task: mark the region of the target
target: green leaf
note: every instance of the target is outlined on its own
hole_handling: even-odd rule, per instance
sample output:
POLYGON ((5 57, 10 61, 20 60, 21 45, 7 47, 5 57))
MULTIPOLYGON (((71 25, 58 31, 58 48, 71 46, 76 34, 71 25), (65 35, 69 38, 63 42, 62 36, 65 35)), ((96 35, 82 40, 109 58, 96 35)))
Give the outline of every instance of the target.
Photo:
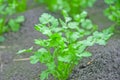
POLYGON ((77 52, 77 53, 81 53, 85 51, 86 47, 86 45, 83 45, 83 44, 79 46, 77 52))
POLYGON ((42 33, 49 36, 52 34, 51 30, 44 27, 43 29, 42 27, 43 32, 42 33))
POLYGON ((87 29, 91 29, 93 27, 92 22, 88 19, 87 19, 83 21, 81 25, 82 25, 83 28, 87 29))
POLYGON ((4 4, 1 5, 1 2, 0 4, 0 14, 4 15, 5 13, 4 8, 7 6, 4 4))
POLYGON ((41 63, 45 63, 46 64, 50 62, 51 62, 52 58, 51 54, 44 48, 40 48, 42 49, 38 49, 37 53, 36 51, 34 55, 38 58, 41 63))
POLYGON ((0 42, 4 42, 5 40, 6 39, 2 36, 0 36, 0 42))
POLYGON ((64 42, 64 39, 63 39, 61 34, 59 33, 55 33, 51 35, 49 41, 50 41, 49 46, 52 47, 57 47, 58 46, 62 48, 66 46, 64 42))
POLYGON ((39 60, 38 56, 34 55, 30 57, 30 63, 32 64, 36 64, 39 60))
POLYGON ((57 19, 54 18, 53 16, 49 15, 49 14, 45 13, 41 15, 41 17, 39 18, 40 23, 42 23, 42 24, 48 24, 49 22, 53 23, 54 25, 58 25, 58 23, 57 22, 55 23, 55 21, 57 21, 57 19), (54 23, 53 23, 54 22, 54 23))
POLYGON ((102 40, 99 40, 95 43, 98 43, 100 45, 106 45, 106 41, 101 39, 102 40))
POLYGON ((50 15, 46 13, 44 13, 44 15, 43 13, 39 19, 40 23, 44 25, 44 24, 48 24, 46 25, 51 28, 58 27, 58 23, 59 24, 57 19, 50 15))
POLYGON ((67 29, 68 28, 66 23, 60 19, 59 18, 60 24, 61 24, 63 29, 67 29))
POLYGON ((62 56, 58 56, 58 60, 62 62, 66 62, 69 63, 70 62, 72 57, 69 55, 63 57, 62 56))
POLYGON ((14 20, 19 23, 26 21, 25 20, 24 16, 18 16, 17 19, 14 20))
POLYGON ((113 4, 116 0, 104 0, 105 2, 105 3, 109 4, 113 4))
POLYGON ((15 7, 12 7, 9 3, 8 7, 5 8, 5 11, 6 15, 11 15, 15 13, 16 12, 15 7))
POLYGON ((79 37, 80 39, 80 35, 79 32, 75 32, 73 33, 72 33, 70 37, 72 41, 76 41, 79 37))
POLYGON ((54 28, 58 27, 59 23, 58 20, 53 17, 50 22, 51 22, 52 25, 51 26, 52 28, 56 27, 54 28))
POLYGON ((46 64, 48 68, 50 71, 54 71, 56 67, 55 63, 53 62, 55 61, 52 61, 46 64))
POLYGON ((34 28, 38 31, 41 32, 41 27, 45 27, 45 25, 40 24, 37 24, 37 26, 36 24, 34 28))
POLYGON ((37 25, 36 24, 35 29, 39 31, 43 34, 48 35, 46 36, 50 36, 52 33, 50 29, 50 28, 47 27, 42 25, 37 25))
POLYGON ((50 21, 51 15, 50 15, 46 13, 45 13, 42 15, 41 16, 39 19, 40 23, 45 24, 49 23, 50 21))
POLYGON ((87 46, 93 46, 95 42, 94 38, 92 37, 94 36, 90 36, 85 40, 80 41, 82 45, 87 46))
MULTIPOLYGON (((62 15, 63 13, 64 18, 68 17, 68 14, 66 10, 62 10, 62 15)), ((67 21, 66 19, 66 22, 70 21, 70 17, 67 21)))
POLYGON ((110 26, 109 28, 103 30, 102 32, 105 34, 113 34, 113 33, 115 29, 115 27, 114 26, 110 26))
POLYGON ((79 57, 81 58, 82 57, 89 57, 93 55, 89 52, 85 51, 85 52, 78 54, 75 55, 79 57))
POLYGON ((12 18, 8 23, 12 31, 15 32, 19 31, 20 26, 21 25, 14 20, 12 18))
POLYGON ((49 61, 50 59, 49 60, 50 56, 49 57, 48 52, 43 48, 39 49, 38 51, 34 52, 34 55, 30 57, 30 63, 32 64, 36 64, 39 60, 41 63, 45 63, 49 61))
POLYGON ((55 33, 62 31, 64 29, 60 28, 52 28, 52 30, 50 31, 57 32, 55 33))
POLYGON ((94 3, 96 0, 84 0, 80 1, 82 3, 80 4, 82 8, 91 7, 92 7, 94 3))
POLYGON ((65 17, 65 21, 66 23, 71 21, 73 19, 70 17, 65 17))
POLYGON ((37 51, 43 53, 48 53, 48 51, 44 48, 42 48, 37 51))
POLYGON ((36 39, 35 38, 34 43, 40 46, 48 46, 48 41, 46 40, 36 39))
POLYGON ((69 21, 68 26, 70 29, 74 29, 78 28, 79 23, 75 22, 70 22, 69 21))
POLYGON ((87 16, 87 12, 86 11, 82 11, 84 12, 81 12, 81 14, 78 14, 74 16, 74 19, 78 22, 83 22, 87 16))
POLYGON ((17 53, 17 54, 28 53, 32 52, 33 48, 32 46, 31 48, 27 49, 19 50, 17 53))
POLYGON ((106 41, 113 35, 113 32, 114 28, 112 27, 109 28, 102 31, 104 32, 99 32, 97 31, 93 33, 93 37, 96 42, 94 43, 98 43, 100 45, 106 45, 106 41))
POLYGON ((88 6, 91 7, 92 7, 94 3, 96 0, 89 0, 88 2, 88 6))
POLYGON ((108 16, 109 19, 113 21, 115 21, 116 20, 114 14, 113 16, 112 14, 108 16))
POLYGON ((42 71, 42 73, 40 75, 40 80, 44 80, 47 79, 48 80, 48 76, 49 74, 48 70, 44 70, 46 71, 42 71))
POLYGON ((79 15, 83 18, 87 17, 87 13, 88 12, 84 11, 79 15))
POLYGON ((9 29, 8 25, 7 25, 3 27, 2 32, 4 33, 8 31, 9 31, 9 29))

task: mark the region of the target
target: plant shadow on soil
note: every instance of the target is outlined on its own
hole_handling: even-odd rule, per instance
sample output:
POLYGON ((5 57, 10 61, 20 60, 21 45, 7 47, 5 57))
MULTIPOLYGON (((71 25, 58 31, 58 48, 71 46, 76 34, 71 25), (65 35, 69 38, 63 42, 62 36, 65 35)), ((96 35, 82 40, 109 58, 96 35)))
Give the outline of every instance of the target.
MULTIPOLYGON (((0 80, 39 80, 39 75, 45 68, 45 66, 39 63, 38 63, 34 65, 30 64, 29 61, 13 61, 14 59, 27 58, 33 54, 29 54, 17 55, 16 52, 21 49, 28 48, 32 46, 35 46, 33 40, 42 37, 44 38, 44 36, 38 32, 34 30, 34 25, 38 23, 38 19, 41 14, 45 12, 49 13, 51 13, 44 8, 46 7, 38 7, 31 10, 29 10, 24 13, 21 13, 25 16, 26 20, 22 25, 21 30, 18 32, 17 33, 11 32, 5 34, 6 40, 5 42, 1 43, 0 44, 0 80)), ((93 56, 89 58, 86 58, 80 61, 80 63, 73 71, 68 80, 120 80, 120 34, 114 34, 114 35, 108 42, 106 46, 100 46, 96 45, 92 47, 89 47, 88 50, 89 51, 93 53, 93 56), (89 65, 85 65, 88 63, 89 61, 89 65)), ((97 1, 93 8, 88 9, 88 13, 90 17, 95 24, 99 25, 100 29, 104 29, 104 28, 109 26, 111 23, 102 13, 103 9, 106 7, 103 2, 103 0, 97 0, 97 1)), ((54 13, 51 14, 55 16, 57 17, 61 17, 58 14, 54 13)), ((48 79, 51 80, 53 79, 48 79)))

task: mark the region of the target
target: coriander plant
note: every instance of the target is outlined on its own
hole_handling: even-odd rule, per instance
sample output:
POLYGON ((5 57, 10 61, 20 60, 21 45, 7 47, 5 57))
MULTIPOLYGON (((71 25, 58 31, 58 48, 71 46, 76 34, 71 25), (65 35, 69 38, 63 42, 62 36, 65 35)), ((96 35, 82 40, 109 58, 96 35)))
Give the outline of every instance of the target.
POLYGON ((15 18, 12 18, 12 15, 19 12, 23 11, 25 8, 25 4, 27 3, 23 3, 27 0, 20 0, 22 1, 14 0, 0 0, 0 42, 3 42, 4 40, 3 33, 8 32, 10 30, 14 31, 14 32, 18 31, 20 27, 20 23, 24 21, 24 16, 19 16, 15 18))
POLYGON ((47 8, 53 11, 57 11, 55 10, 59 11, 58 10, 62 11, 63 10, 67 11, 70 15, 70 16, 74 17, 75 15, 80 13, 87 7, 92 7, 94 3, 96 0, 49 0, 51 1, 47 0, 36 0, 39 1, 41 3, 43 3, 47 5, 49 7, 47 8))
POLYGON ((15 6, 15 10, 18 12, 25 11, 26 9, 26 4, 27 0, 0 0, 4 2, 4 3, 13 4, 15 6))
POLYGON ((107 17, 112 21, 114 21, 116 25, 120 25, 120 0, 104 0, 107 5, 108 3, 108 8, 106 8, 104 12, 107 17))
POLYGON ((39 39, 35 39, 35 44, 41 47, 36 51, 33 50, 33 47, 32 47, 28 49, 20 50, 17 54, 25 53, 25 52, 29 53, 30 52, 34 54, 30 57, 30 61, 32 64, 36 64, 38 62, 43 63, 45 66, 46 64, 47 69, 40 74, 40 80, 45 80, 45 79, 49 80, 49 77, 50 75, 54 77, 54 80, 65 80, 68 78, 72 71, 75 66, 78 65, 79 61, 83 58, 86 57, 90 57, 92 54, 86 50, 86 48, 93 45, 97 43, 97 44, 101 45, 105 45, 107 40, 108 40, 113 33, 112 34, 112 29, 111 27, 102 31, 103 32, 99 32, 93 29, 96 27, 94 26, 90 20, 85 18, 87 16, 86 13, 87 12, 82 12, 79 16, 78 21, 72 21, 70 17, 65 15, 65 20, 57 19, 54 17, 46 13, 43 14, 39 19, 40 24, 35 25, 35 29, 47 37, 45 39, 41 38, 39 39))

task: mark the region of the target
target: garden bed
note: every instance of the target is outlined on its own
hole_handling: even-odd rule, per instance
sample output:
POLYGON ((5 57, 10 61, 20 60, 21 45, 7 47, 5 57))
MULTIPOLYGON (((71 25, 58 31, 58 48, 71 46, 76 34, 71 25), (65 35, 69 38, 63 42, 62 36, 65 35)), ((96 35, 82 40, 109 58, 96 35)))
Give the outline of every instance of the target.
MULTIPOLYGON (((38 19, 41 14, 47 12, 45 13, 50 13, 49 11, 44 8, 46 7, 41 7, 43 6, 34 8, 23 13, 22 13, 25 17, 26 19, 24 23, 23 22, 20 31, 15 33, 13 32, 5 33, 6 41, 2 43, 0 43, 0 80, 39 80, 39 75, 45 68, 46 67, 39 63, 38 63, 34 65, 30 64, 29 61, 30 60, 25 60, 15 61, 15 59, 26 58, 27 58, 32 54, 28 54, 18 55, 16 54, 18 50, 31 47, 32 46, 36 47, 35 46, 33 42, 33 41, 41 36, 44 38, 44 36, 38 32, 34 30, 34 25, 38 23, 38 19)), ((96 45, 87 49, 94 54, 91 56, 93 57, 83 59, 80 63, 73 71, 68 80, 119 80, 120 78, 120 34, 114 34, 108 42, 106 46, 100 46, 96 45)), ((95 24, 99 25, 100 30, 104 28, 109 26, 111 23, 102 13, 103 9, 107 6, 104 5, 102 0, 98 0, 93 9, 91 8, 88 9, 88 14, 89 12, 90 19, 92 19, 95 24)), ((60 17, 59 14, 55 13, 51 13, 52 15, 54 15, 56 17, 60 17)), ((48 79, 51 80, 53 79, 48 79)))

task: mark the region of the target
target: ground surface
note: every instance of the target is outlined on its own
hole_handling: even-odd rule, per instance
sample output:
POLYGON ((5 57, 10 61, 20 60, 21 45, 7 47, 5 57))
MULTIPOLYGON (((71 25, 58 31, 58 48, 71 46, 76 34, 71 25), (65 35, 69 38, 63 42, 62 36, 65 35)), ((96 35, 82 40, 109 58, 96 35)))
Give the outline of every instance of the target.
MULTIPOLYGON (((34 25, 38 23, 38 18, 42 13, 47 12, 49 12, 43 7, 36 7, 38 8, 33 8, 29 10, 24 13, 21 13, 25 16, 26 20, 22 25, 21 29, 20 31, 16 33, 10 32, 6 34, 5 33, 6 40, 4 43, 0 43, 0 80, 39 80, 39 74, 43 69, 44 71, 45 67, 39 63, 35 65, 32 65, 28 62, 30 61, 14 61, 14 59, 24 58, 28 58, 31 54, 16 55, 16 52, 21 49, 28 48, 32 46, 35 46, 33 42, 34 40, 40 37, 45 37, 38 32, 34 30, 34 25)), ((120 80, 120 34, 116 34, 107 42, 109 43, 105 46, 100 46, 96 45, 87 49, 94 54, 93 55, 91 58, 89 58, 83 59, 78 66, 74 69, 72 74, 71 75, 69 80, 120 80), (86 66, 87 62, 91 61, 92 59, 92 63, 90 65, 86 66)), ((102 0, 98 0, 93 9, 92 8, 88 9, 89 15, 95 24, 99 25, 100 29, 102 29, 109 26, 111 23, 104 15, 103 17, 102 11, 105 7, 102 0)), ((53 15, 57 17, 59 15, 54 13, 53 15)))

